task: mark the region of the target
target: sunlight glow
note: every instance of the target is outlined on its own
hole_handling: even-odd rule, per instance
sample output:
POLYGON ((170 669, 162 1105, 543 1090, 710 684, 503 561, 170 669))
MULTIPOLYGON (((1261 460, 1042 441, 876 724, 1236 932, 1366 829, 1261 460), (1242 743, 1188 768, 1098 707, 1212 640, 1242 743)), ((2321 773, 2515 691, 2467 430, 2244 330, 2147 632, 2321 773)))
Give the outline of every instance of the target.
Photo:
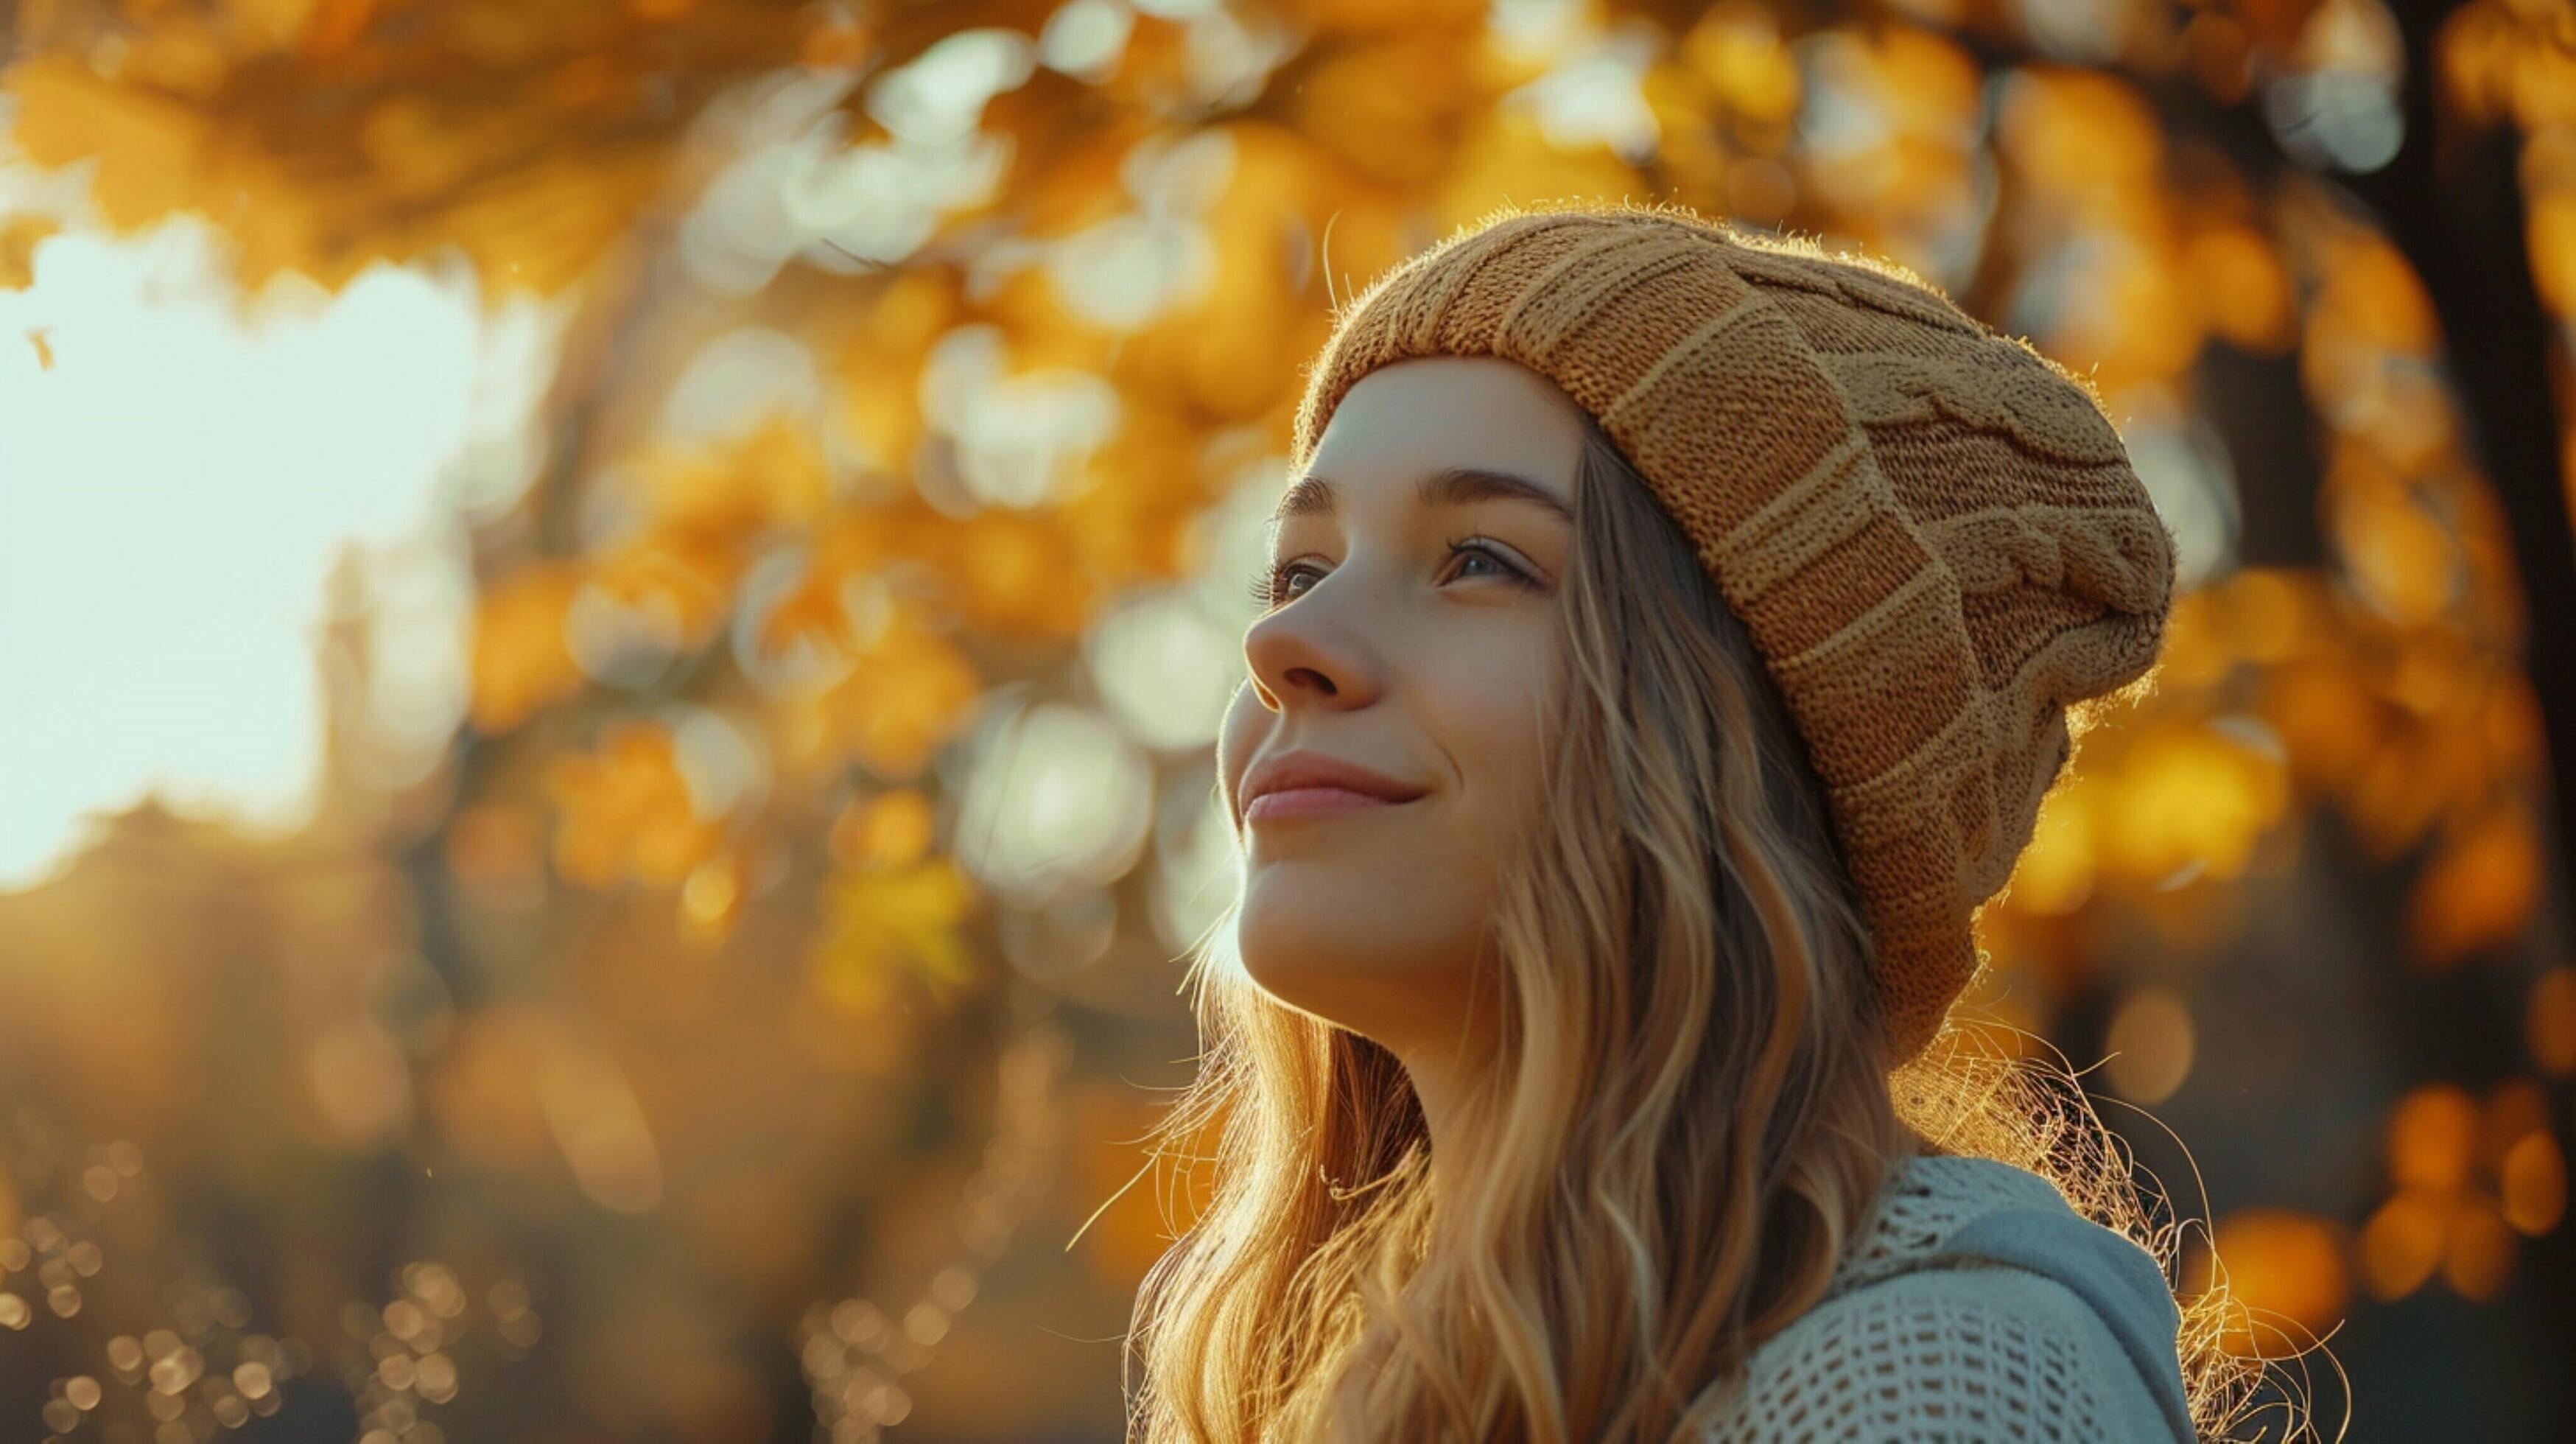
POLYGON ((0 728, 0 891, 40 882, 77 846, 84 818, 158 794, 175 810, 217 815, 253 829, 293 830, 314 807, 325 720, 316 657, 329 570, 346 545, 403 555, 420 576, 368 576, 369 591, 398 595, 396 636, 374 627, 380 677, 372 702, 409 708, 394 729, 415 742, 442 742, 462 704, 465 556, 447 501, 479 511, 497 500, 492 471, 523 487, 535 450, 517 444, 551 341, 507 314, 484 320, 470 276, 377 266, 335 295, 290 276, 243 302, 208 227, 181 220, 123 240, 69 230, 40 244, 29 289, 0 293, 0 728))

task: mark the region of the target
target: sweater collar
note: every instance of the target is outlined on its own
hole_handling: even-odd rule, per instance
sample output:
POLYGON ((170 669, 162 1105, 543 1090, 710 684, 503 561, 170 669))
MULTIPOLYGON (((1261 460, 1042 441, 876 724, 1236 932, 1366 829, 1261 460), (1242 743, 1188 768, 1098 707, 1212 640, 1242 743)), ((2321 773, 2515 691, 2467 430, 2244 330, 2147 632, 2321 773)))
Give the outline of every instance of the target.
POLYGON ((1949 1238, 1980 1218, 2007 1209, 2032 1208, 2078 1216, 2054 1184, 2027 1170, 1994 1160, 1968 1156, 1916 1154, 1903 1159, 1891 1171, 1863 1222, 1853 1233, 1825 1297, 1831 1297, 1914 1268, 1945 1251, 1949 1238))

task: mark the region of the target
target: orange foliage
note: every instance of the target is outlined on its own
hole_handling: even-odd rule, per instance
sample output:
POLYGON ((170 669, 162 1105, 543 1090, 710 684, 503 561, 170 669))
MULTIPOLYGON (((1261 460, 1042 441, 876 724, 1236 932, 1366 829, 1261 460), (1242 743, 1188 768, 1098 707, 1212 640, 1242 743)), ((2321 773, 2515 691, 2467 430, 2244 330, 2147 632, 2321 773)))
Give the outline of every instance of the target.
POLYGON ((2232 1293, 2250 1315, 2228 1334, 2226 1346, 2236 1353, 2274 1355, 2298 1349, 2339 1321, 2349 1296, 2345 1232, 2339 1224, 2312 1215, 2277 1209, 2244 1209, 2220 1218, 2212 1239, 2232 1293))
POLYGON ((553 857, 567 880, 600 888, 627 876, 661 887, 679 883, 710 853, 723 831, 719 820, 700 818, 681 772, 675 742, 668 730, 649 724, 624 721, 605 730, 596 754, 558 757, 548 771, 548 790, 560 810, 553 857))
POLYGON ((2474 1301, 2490 1301, 2508 1285, 2518 1250, 2516 1233, 2538 1236, 2556 1229, 2565 1212, 2565 1160, 2551 1126, 2549 1093, 2529 1078, 2509 1078, 2492 1089, 2483 1103, 2455 1084, 2431 1083, 2409 1093, 2390 1114, 2387 1137, 2388 1171, 2394 1190, 2363 1231, 2358 1254, 2363 1277, 2375 1297, 2399 1298, 2427 1282, 2437 1270, 2451 1289, 2474 1301))
POLYGON ((2414 1189, 2400 1189, 2373 1213, 2362 1234, 2358 1251, 2361 1276, 2374 1296, 2382 1300, 2401 1298, 2426 1282, 2442 1262, 2449 1232, 2449 1195, 2414 1189))
POLYGON ((878 869, 914 866, 928 853, 933 842, 934 820, 929 799, 917 789, 898 788, 849 804, 834 823, 828 841, 833 858, 846 868, 878 869))
POLYGON ((2533 983, 2526 1006, 2526 1041, 2535 1062, 2542 1071, 2561 1078, 2576 1073, 2576 968, 2562 965, 2548 969, 2533 983))
POLYGON ((809 41, 805 5, 787 0, 751 0, 723 5, 531 6, 507 0, 298 2, 205 14, 154 4, 67 3, 29 15, 4 84, 16 103, 9 140, 39 165, 96 160, 95 196, 111 225, 132 229, 185 209, 209 215, 235 234, 240 276, 252 284, 290 268, 335 287, 378 259, 403 260, 460 244, 498 289, 560 290, 583 276, 627 231, 670 174, 680 124, 718 84, 791 58, 809 41))
POLYGON ((908 976, 925 985, 932 997, 945 1000, 977 978, 981 968, 958 932, 973 898, 971 886, 961 870, 944 858, 914 864, 861 868, 835 877, 826 900, 826 918, 811 960, 814 986, 832 1005, 864 1017, 889 1006, 900 979, 908 976))
POLYGON ((38 243, 59 230, 58 224, 47 217, 27 215, 0 219, 0 290, 21 289, 33 283, 33 253, 38 243))
POLYGON ((2497 801, 2479 816, 2462 824, 2417 880, 2408 898, 2408 930, 2413 956, 2432 968, 2446 968, 2472 952, 2503 947, 2528 930, 2544 884, 2540 842, 2528 804, 2507 798, 2497 801))
POLYGON ((2411 1092, 2391 1115, 2388 1128, 2388 1157, 2390 1177, 2399 1184, 2440 1192, 2454 1191, 2465 1184, 2476 1155, 2478 1119, 2476 1105, 2465 1090, 2452 1084, 2432 1084, 2411 1092))
POLYGON ((485 733, 503 732, 517 726, 538 710, 575 692, 583 683, 563 635, 566 613, 584 581, 581 569, 567 564, 524 569, 490 588, 478 599, 471 676, 471 721, 485 733))

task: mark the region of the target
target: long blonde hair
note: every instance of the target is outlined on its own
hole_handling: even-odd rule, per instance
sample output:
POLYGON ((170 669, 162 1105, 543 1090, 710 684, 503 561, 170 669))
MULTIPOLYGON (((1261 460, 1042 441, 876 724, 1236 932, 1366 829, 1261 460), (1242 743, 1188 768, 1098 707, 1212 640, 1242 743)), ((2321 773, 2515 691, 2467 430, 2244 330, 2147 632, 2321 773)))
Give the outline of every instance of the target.
MULTIPOLYGON (((1542 753, 1550 819, 1506 865, 1495 914, 1497 1063, 1461 1102, 1462 1128, 1486 1150, 1435 1197, 1424 1118, 1402 1065, 1378 1043, 1278 1002, 1243 973, 1230 910, 1194 947, 1187 980, 1205 1048, 1198 1073, 1151 1130, 1152 1168, 1213 1164, 1209 1199, 1142 1281, 1130 1336, 1130 1437, 1152 1444, 1317 1439, 1689 1440, 1723 1412, 1749 1351, 1817 1302, 1888 1173, 1913 1152, 1974 1153, 2051 1178, 2080 1210, 2137 1238, 2173 1270, 2178 1232, 2141 1202, 2122 1152, 2070 1084, 2054 1088, 2025 1061, 1949 1029, 1920 1057, 1892 1071, 1869 980, 1869 937, 1804 751, 1740 624, 1615 444, 1587 420, 1574 543, 1560 607, 1567 682, 1542 753)), ((2187 1305, 2181 1348, 2195 1415, 2214 1433, 2260 1368, 2219 1348, 2216 1290, 2187 1305)))

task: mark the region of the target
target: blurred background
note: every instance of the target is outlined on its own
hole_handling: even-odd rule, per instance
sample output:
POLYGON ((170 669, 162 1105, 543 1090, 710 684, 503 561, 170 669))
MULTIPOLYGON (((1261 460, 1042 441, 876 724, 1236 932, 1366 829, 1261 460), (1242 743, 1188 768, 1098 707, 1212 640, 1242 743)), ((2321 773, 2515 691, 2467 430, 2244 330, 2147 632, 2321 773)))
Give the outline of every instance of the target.
POLYGON ((1189 1214, 1186 1176, 1139 1177, 1139 1136, 1192 1067, 1180 958, 1233 886, 1210 760, 1302 378, 1337 296, 1504 201, 1645 197, 1891 255, 2098 382, 2183 552, 2161 689, 2092 737, 1982 934, 1996 971, 1979 1011, 2058 1046, 2205 1236, 2260 1322, 2232 1343, 2276 1355, 2330 1338, 2303 1366, 2320 1426, 2357 1440, 2557 1438, 2576 1409, 2576 1258, 2564 1220, 2576 1020, 2565 867, 2576 743, 2576 332, 2576 7, 2563 0, 1897 0, 1865 5, 1542 0, 16 0, 0 62, 0 1438, 196 1441, 1118 1440, 1127 1313, 1139 1276, 1189 1214))

